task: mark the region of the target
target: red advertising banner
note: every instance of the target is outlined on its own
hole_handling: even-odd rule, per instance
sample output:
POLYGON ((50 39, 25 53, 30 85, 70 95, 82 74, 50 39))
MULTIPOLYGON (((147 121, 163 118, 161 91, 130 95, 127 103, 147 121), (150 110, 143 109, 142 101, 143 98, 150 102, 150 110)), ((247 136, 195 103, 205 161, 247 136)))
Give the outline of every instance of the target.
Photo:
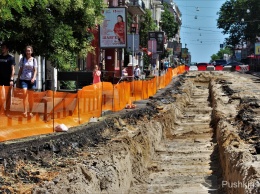
POLYGON ((100 48, 125 48, 127 43, 126 29, 127 25, 126 20, 126 8, 124 7, 116 7, 112 8, 108 8, 101 11, 104 16, 104 20, 102 24, 100 26, 100 48))
POLYGON ((151 53, 156 53, 157 51, 157 41, 155 40, 148 40, 148 51, 153 52, 151 53))
POLYGON ((255 43, 255 55, 260 55, 260 43, 255 43))

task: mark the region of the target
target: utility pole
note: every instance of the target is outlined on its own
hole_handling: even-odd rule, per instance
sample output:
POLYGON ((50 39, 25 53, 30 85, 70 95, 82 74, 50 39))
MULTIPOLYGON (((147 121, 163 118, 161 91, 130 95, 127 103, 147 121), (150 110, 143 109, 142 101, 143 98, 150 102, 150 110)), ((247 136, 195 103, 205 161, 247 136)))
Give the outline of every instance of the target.
POLYGON ((133 40, 132 45, 132 70, 133 82, 132 80, 133 84, 133 90, 132 94, 134 95, 134 76, 135 78, 134 73, 134 58, 135 48, 134 39, 134 35, 136 32, 136 27, 133 27, 132 25, 131 29, 132 37, 132 42, 133 40))

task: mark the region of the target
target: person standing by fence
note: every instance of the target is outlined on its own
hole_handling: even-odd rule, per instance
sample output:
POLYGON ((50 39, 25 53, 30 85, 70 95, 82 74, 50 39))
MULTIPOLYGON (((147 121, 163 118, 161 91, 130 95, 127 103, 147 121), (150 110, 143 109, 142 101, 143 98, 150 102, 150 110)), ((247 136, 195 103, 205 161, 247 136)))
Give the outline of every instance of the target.
POLYGON ((100 78, 101 74, 101 71, 100 71, 98 66, 96 65, 94 66, 93 75, 93 84, 98 83, 102 80, 100 78))
POLYGON ((139 79, 141 74, 140 69, 138 65, 137 64, 134 70, 134 77, 137 81, 139 79))
POLYGON ((164 66, 165 74, 167 71, 169 66, 169 62, 170 61, 166 60, 164 62, 164 66))
MULTIPOLYGON (((5 88, 4 92, 5 93, 1 94, 6 96, 2 96, 1 99, 5 99, 6 101, 6 106, 5 108, 8 112, 10 109, 11 93, 12 87, 14 83, 14 75, 15 71, 14 68, 15 64, 15 60, 13 56, 9 54, 9 45, 5 42, 1 44, 0 66, 0 86, 10 86, 9 89, 6 87, 5 88)), ((4 108, 2 107, 4 103, 2 102, 0 106, 2 110, 4 108)))
POLYGON ((32 46, 26 46, 25 51, 25 57, 22 57, 19 63, 19 67, 20 67, 18 75, 19 87, 23 89, 23 99, 24 111, 23 116, 25 117, 29 116, 31 117, 33 116, 32 112, 33 104, 33 93, 36 88, 36 84, 37 66, 37 60, 32 56, 33 50, 32 46), (28 100, 29 102, 29 113, 27 113, 27 112, 28 100))

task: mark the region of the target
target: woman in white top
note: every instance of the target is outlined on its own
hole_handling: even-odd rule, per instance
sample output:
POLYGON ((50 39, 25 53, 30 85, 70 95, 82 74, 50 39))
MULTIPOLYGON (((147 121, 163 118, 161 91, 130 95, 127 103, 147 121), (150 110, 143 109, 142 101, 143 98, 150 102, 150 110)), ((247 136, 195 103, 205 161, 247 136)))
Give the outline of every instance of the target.
POLYGON ((21 58, 20 62, 19 63, 19 67, 20 67, 18 75, 19 83, 19 87, 23 89, 24 98, 23 99, 24 111, 23 116, 25 117, 29 116, 31 117, 33 116, 32 112, 33 104, 33 90, 36 89, 36 85, 37 65, 37 60, 33 57, 32 56, 33 50, 32 46, 27 46, 25 49, 25 53, 26 53, 25 57, 21 58), (27 103, 28 101, 29 99, 29 113, 27 113, 27 108, 28 104, 27 103), (27 101, 27 96, 28 98, 28 100, 27 101))
POLYGON ((137 64, 134 70, 134 78, 138 80, 140 76, 141 72, 140 74, 140 69, 138 65, 137 64))

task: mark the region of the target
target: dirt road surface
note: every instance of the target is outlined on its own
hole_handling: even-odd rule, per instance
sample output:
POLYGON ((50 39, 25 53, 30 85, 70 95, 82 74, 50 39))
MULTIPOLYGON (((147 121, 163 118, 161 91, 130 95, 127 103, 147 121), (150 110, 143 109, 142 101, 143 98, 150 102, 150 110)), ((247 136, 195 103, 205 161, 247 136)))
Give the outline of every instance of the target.
POLYGON ((259 85, 260 79, 252 75, 235 72, 189 72, 175 78, 168 87, 146 100, 135 102, 138 108, 131 110, 125 110, 99 118, 97 123, 87 123, 72 129, 65 133, 59 133, 0 143, 0 184, 2 193, 33 193, 38 194, 61 193, 90 194, 101 193, 126 193, 130 194, 145 193, 203 194, 208 193, 220 194, 231 193, 237 194, 248 193, 260 193, 260 121, 260 89, 259 85))

